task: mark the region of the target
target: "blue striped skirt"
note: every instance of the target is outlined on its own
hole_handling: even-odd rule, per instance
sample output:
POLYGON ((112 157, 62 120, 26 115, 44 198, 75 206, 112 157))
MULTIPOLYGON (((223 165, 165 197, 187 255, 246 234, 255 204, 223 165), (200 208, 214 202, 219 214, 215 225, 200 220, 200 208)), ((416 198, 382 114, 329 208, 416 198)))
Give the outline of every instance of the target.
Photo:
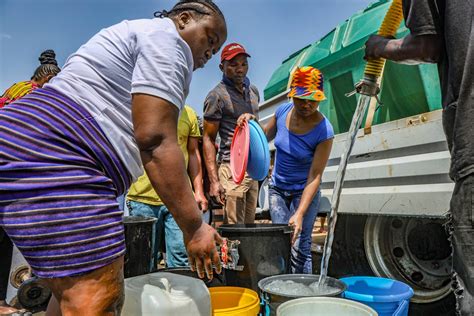
POLYGON ((45 279, 83 274, 109 264, 125 253, 124 230, 121 211, 116 200, 130 185, 130 175, 96 122, 87 111, 63 95, 51 89, 39 89, 0 110, 0 224, 24 256, 35 274, 45 279))

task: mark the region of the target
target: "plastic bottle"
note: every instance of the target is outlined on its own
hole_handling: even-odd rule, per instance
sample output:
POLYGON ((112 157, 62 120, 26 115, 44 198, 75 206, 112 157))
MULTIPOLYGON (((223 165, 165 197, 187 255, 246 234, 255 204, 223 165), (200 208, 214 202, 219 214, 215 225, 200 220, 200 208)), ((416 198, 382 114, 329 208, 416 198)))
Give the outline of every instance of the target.
POLYGON ((125 301, 122 315, 127 316, 149 316, 153 315, 174 316, 188 315, 207 316, 211 316, 210 294, 203 281, 190 277, 164 272, 155 273, 131 278, 125 280, 125 301))

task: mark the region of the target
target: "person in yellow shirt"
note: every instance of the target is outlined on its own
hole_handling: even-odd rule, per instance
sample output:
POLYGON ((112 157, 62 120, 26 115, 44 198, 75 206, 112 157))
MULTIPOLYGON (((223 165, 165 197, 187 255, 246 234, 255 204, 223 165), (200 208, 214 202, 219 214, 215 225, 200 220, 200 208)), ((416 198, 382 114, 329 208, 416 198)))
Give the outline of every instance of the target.
MULTIPOLYGON (((152 245, 153 253, 151 265, 153 271, 156 267, 158 258, 160 252, 166 252, 166 263, 167 267, 183 267, 188 266, 188 258, 183 238, 183 235, 175 220, 153 188, 146 174, 143 174, 136 182, 131 185, 127 197, 127 205, 131 216, 145 216, 157 218, 152 245), (161 248, 164 243, 165 249, 161 248)), ((199 123, 195 111, 190 107, 186 105, 180 114, 177 133, 178 137, 178 143, 184 155, 185 162, 194 192, 195 198, 199 206, 203 213, 207 212, 208 202, 204 195, 201 162, 201 158, 198 145, 201 135, 199 127, 199 123)))

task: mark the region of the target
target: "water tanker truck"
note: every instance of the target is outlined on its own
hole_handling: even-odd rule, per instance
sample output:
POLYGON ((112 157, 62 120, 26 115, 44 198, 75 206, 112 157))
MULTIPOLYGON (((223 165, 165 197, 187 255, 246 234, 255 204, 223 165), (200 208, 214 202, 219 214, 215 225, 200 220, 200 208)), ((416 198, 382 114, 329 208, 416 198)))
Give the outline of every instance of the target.
MULTIPOLYGON (((379 97, 381 105, 374 102, 371 106, 360 130, 349 161, 342 193, 333 251, 329 267, 329 275, 336 277, 351 275, 374 275, 398 279, 412 286, 415 292, 411 308, 411 314, 422 315, 449 315, 454 303, 454 298, 450 288, 450 248, 443 224, 449 208, 449 202, 454 186, 448 175, 450 159, 441 119, 441 98, 437 67, 433 63, 411 66, 398 64, 388 61, 385 66, 379 97)), ((365 64, 364 57, 364 44, 369 35, 376 33, 391 2, 382 0, 372 4, 364 10, 356 13, 322 38, 290 55, 273 73, 264 90, 264 101, 260 106, 260 122, 265 125, 280 105, 287 102, 288 82, 291 71, 298 66, 314 66, 324 73, 326 100, 320 103, 320 110, 332 123, 336 134, 332 152, 325 171, 321 187, 322 195, 322 208, 328 210, 337 170, 351 120, 358 101, 359 95, 345 96, 363 76, 365 64)), ((397 32, 397 37, 405 36, 409 32, 403 22, 397 32)))

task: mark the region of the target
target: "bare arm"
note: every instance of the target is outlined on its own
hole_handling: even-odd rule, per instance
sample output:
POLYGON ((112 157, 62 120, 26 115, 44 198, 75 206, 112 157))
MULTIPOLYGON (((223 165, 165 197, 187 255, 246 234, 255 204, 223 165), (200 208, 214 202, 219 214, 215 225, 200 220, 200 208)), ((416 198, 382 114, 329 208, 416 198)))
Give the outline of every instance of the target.
POLYGON ((210 182, 210 196, 216 199, 219 203, 223 204, 225 198, 224 194, 224 190, 219 182, 217 162, 216 161, 216 154, 215 142, 219 128, 220 124, 218 121, 212 121, 204 120, 203 150, 204 158, 210 182))
POLYGON ((400 39, 390 39, 375 35, 371 36, 366 43, 365 58, 369 60, 375 58, 383 58, 406 64, 431 63, 435 63, 439 61, 442 54, 442 38, 438 35, 426 35, 414 36, 410 34, 400 39))
POLYGON ((215 143, 220 124, 216 121, 210 121, 204 120, 203 151, 206 166, 211 183, 214 182, 219 182, 218 177, 217 168, 216 157, 217 151, 216 153, 215 143))
POLYGON ((200 277, 204 277, 204 267, 208 275, 212 278, 212 269, 211 262, 220 267, 219 260, 216 250, 216 241, 220 242, 220 237, 212 227, 202 222, 201 215, 195 200, 187 177, 183 155, 177 143, 177 124, 179 112, 176 106, 163 99, 143 94, 134 94, 132 98, 132 114, 135 138, 139 147, 143 165, 152 185, 167 206, 176 221, 183 232, 191 267, 196 266, 200 277))
POLYGON ((277 124, 275 115, 273 115, 270 119, 270 121, 263 127, 266 137, 269 142, 275 138, 277 130, 277 124))
POLYGON ((200 207, 201 211, 206 211, 208 207, 207 199, 205 197, 203 187, 203 176, 201 160, 201 156, 199 152, 199 138, 195 137, 188 137, 188 142, 187 146, 189 157, 188 169, 188 173, 190 177, 193 184, 195 199, 200 207))
POLYGON ((289 221, 289 224, 295 227, 295 231, 293 237, 293 242, 295 241, 301 231, 302 227, 303 217, 307 212, 308 208, 318 191, 321 181, 322 175, 326 166, 331 150, 333 142, 333 139, 329 139, 319 144, 316 148, 306 184, 298 207, 295 213, 289 221))

